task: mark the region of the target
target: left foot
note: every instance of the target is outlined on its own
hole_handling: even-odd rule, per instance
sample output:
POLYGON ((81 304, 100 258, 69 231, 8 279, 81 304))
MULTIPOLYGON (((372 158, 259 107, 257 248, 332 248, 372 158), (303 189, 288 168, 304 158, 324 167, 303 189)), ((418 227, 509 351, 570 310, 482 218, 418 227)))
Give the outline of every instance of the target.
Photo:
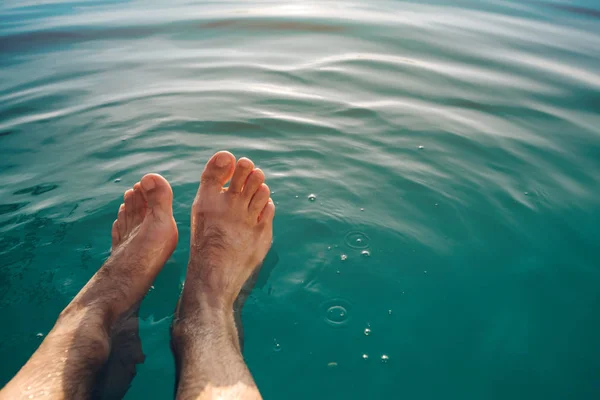
POLYGON ((178 232, 172 212, 172 190, 168 182, 162 176, 149 173, 124 194, 124 203, 120 207, 117 218, 112 227, 112 247, 111 256, 73 301, 70 306, 76 308, 99 304, 108 315, 108 322, 112 322, 122 314, 130 309, 144 297, 158 274, 176 247, 178 236, 178 232))
MULTIPOLYGON (((44 397, 49 398, 89 398, 98 372, 106 363, 113 345, 115 352, 119 351, 119 335, 123 328, 135 333, 137 326, 123 327, 118 318, 124 316, 127 311, 136 311, 135 306, 141 301, 176 246, 178 234, 172 211, 172 191, 168 182, 161 175, 147 174, 126 193, 112 230, 112 255, 63 311, 52 329, 27 363, 0 393, 0 399, 44 397), (110 338, 116 335, 116 341, 110 338)), ((127 370, 123 364, 120 369, 109 371, 105 376, 108 380, 110 388, 115 389, 112 372, 118 378, 122 388, 126 388, 127 381, 136 371, 127 370)), ((128 348, 129 353, 137 349, 128 348)), ((133 359, 134 364, 140 359, 133 359)))

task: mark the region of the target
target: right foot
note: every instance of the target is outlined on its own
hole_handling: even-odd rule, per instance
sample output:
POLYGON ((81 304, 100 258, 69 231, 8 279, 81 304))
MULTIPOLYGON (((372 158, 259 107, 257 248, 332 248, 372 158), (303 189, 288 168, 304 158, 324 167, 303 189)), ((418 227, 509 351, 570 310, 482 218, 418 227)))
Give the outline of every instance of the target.
POLYGON ((192 208, 191 237, 191 250, 184 292, 191 291, 202 291, 230 310, 243 285, 265 257, 271 245, 272 237, 272 225, 275 209, 268 186, 264 182, 264 173, 248 159, 242 158, 236 163, 235 157, 229 152, 222 151, 215 154, 207 163, 201 178, 201 184, 192 208), (231 179, 228 189, 223 187, 231 179))

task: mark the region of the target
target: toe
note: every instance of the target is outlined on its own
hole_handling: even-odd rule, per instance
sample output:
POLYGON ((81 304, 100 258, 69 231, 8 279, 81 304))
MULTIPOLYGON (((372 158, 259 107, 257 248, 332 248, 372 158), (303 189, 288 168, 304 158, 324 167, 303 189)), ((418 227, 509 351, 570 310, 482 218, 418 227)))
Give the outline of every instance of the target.
POLYGON ((120 242, 120 237, 118 227, 118 220, 115 220, 112 226, 111 234, 112 242, 112 248, 115 248, 120 242))
POLYGON ((120 238, 124 238, 126 236, 127 232, 127 221, 125 209, 125 205, 121 204, 120 208, 119 208, 117 221, 119 233, 120 238))
POLYGON ((235 194, 241 193, 244 186, 248 177, 254 168, 254 163, 250 160, 246 158, 240 158, 237 163, 231 182, 229 186, 228 193, 235 194))
POLYGON ((273 199, 269 199, 267 203, 263 209, 259 218, 259 222, 261 223, 265 223, 269 224, 272 223, 274 217, 275 211, 275 206, 272 200, 273 199))
POLYGON ((257 168, 252 171, 246 182, 243 192, 245 198, 250 201, 256 192, 261 186, 265 179, 263 171, 257 168))
POLYGON ((159 174, 146 174, 141 181, 141 192, 147 203, 147 207, 155 211, 159 211, 172 214, 172 205, 173 195, 171 187, 167 180, 159 174))
POLYGON ((134 197, 134 193, 133 189, 130 189, 125 192, 124 197, 125 210, 126 224, 128 231, 129 229, 130 231, 133 226, 133 212, 132 212, 134 208, 133 203, 134 197))
POLYGON ((135 186, 134 184, 133 205, 134 209, 130 211, 133 213, 133 226, 137 226, 142 222, 145 215, 146 200, 143 194, 141 185, 136 184, 135 186))
POLYGON ((269 200, 270 196, 270 190, 268 186, 263 183, 257 190, 252 199, 250 203, 248 208, 250 212, 253 216, 257 218, 266 205, 269 200))
POLYGON ((222 188, 231 178, 234 171, 235 161, 235 157, 230 153, 226 151, 220 151, 215 154, 207 163, 201 177, 201 185, 212 190, 217 190, 220 192, 222 188))

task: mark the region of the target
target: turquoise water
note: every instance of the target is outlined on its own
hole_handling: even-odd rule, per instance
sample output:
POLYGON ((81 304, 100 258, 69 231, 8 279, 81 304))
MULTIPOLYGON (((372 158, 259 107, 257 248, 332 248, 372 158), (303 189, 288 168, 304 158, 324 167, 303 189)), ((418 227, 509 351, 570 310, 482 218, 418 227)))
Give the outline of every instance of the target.
POLYGON ((259 1, 237 2, 4 0, 0 10, 0 386, 19 369, 52 326, 55 318, 109 254, 111 227, 123 192, 147 172, 161 172, 173 185, 181 242, 141 307, 140 322, 145 357, 126 399, 170 398, 173 388, 173 364, 168 344, 170 319, 185 275, 189 237, 189 212, 203 164, 215 150, 229 149, 237 156, 251 157, 265 172, 277 205, 274 244, 261 280, 244 309, 246 359, 265 398, 552 399, 591 399, 600 397, 600 7, 593 0, 562 3, 499 1, 357 2, 259 1))

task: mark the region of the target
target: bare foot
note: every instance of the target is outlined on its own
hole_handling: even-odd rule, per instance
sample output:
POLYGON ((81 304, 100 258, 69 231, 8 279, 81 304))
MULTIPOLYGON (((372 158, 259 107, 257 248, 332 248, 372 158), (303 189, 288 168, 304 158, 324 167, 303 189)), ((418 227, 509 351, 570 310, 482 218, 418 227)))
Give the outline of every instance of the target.
MULTIPOLYGON (((136 308, 176 246, 178 235, 172 212, 172 191, 167 181, 159 175, 149 174, 127 191, 112 230, 112 241, 113 247, 111 256, 71 302, 61 313, 56 323, 28 362, 0 393, 0 398, 29 398, 38 397, 61 398, 89 398, 92 390, 104 391, 103 385, 115 383, 111 378, 116 376, 124 391, 135 370, 128 370, 122 366, 116 375, 102 373, 103 377, 99 387, 92 388, 98 377, 96 373, 106 364, 112 345, 115 352, 119 350, 118 340, 111 343, 112 333, 118 336, 124 332, 118 321, 128 311, 135 313, 136 308)), ((129 350, 134 356, 142 353, 134 348, 129 350)), ((135 333, 135 326, 124 329, 135 333)), ((115 391, 103 393, 110 395, 115 391)), ((139 360, 134 358, 133 365, 139 360)))
POLYGON ((241 158, 236 165, 234 156, 228 152, 222 151, 215 154, 208 162, 202 175, 200 187, 192 208, 190 259, 186 279, 186 286, 192 283, 200 285, 204 290, 224 302, 224 305, 231 306, 246 281, 263 260, 271 246, 272 236, 272 224, 275 208, 270 196, 270 190, 264 182, 265 176, 249 159, 241 158), (228 188, 223 187, 231 178, 231 182, 228 188))
POLYGON ((109 313, 111 321, 130 309, 144 297, 156 277, 176 247, 178 236, 178 232, 172 212, 172 190, 169 184, 162 176, 155 174, 147 174, 143 178, 124 194, 124 203, 120 207, 117 220, 112 225, 112 247, 111 256, 73 301, 74 305, 102 304, 109 313))
MULTIPOLYGON (((133 243, 127 244, 140 234, 149 242, 154 242, 154 238, 163 237, 159 244, 155 243, 151 252, 156 264, 147 264, 148 272, 152 274, 160 269, 172 251, 177 239, 177 230, 170 212, 171 208, 171 190, 167 182, 159 175, 148 175, 126 192, 124 196, 125 203, 121 205, 117 219, 113 225, 112 236, 113 246, 112 251, 115 257, 122 253, 122 246, 138 246, 133 243), (150 193, 156 192, 157 202, 165 207, 166 213, 151 208, 148 212, 150 193), (148 189, 154 183, 155 189, 148 189), (166 254, 159 254, 162 250, 166 254)), ((143 363, 145 358, 143 352, 139 335, 139 327, 138 316, 140 300, 132 308, 121 314, 111 327, 110 334, 110 354, 106 362, 96 376, 92 390, 93 398, 122 398, 130 387, 131 383, 137 372, 137 364, 143 363)))
POLYGON ((264 173, 249 160, 243 157, 236 163, 233 154, 222 151, 215 154, 206 164, 192 209, 190 258, 184 287, 172 326, 172 349, 175 357, 177 394, 177 399, 199 399, 228 398, 261 399, 260 394, 242 356, 233 314, 234 302, 244 284, 265 258, 272 242, 272 225, 275 209, 268 186, 264 182, 264 173), (223 187, 231 179, 228 189, 223 187))

